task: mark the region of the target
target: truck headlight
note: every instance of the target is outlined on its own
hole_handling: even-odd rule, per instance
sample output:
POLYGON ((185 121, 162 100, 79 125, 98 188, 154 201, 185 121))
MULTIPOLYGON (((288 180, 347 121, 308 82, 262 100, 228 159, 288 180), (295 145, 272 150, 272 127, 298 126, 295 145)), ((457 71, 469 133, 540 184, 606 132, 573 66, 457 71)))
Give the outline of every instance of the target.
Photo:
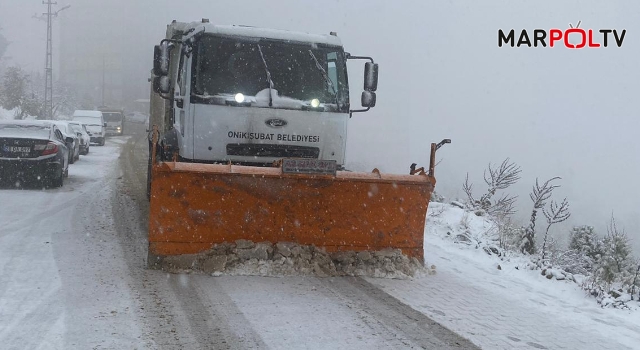
POLYGON ((237 103, 241 103, 245 101, 245 96, 241 93, 237 93, 234 97, 234 98, 237 103))

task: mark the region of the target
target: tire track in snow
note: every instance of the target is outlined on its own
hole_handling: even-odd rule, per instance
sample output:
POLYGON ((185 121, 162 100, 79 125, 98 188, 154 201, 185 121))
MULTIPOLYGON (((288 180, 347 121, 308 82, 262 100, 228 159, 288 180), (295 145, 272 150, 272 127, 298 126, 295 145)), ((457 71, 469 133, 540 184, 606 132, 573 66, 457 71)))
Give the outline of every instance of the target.
MULTIPOLYGON (((105 181, 101 181, 94 184, 89 187, 90 191, 81 191, 75 196, 63 201, 59 201, 56 199, 66 192, 57 192, 62 189, 52 189, 45 191, 43 191, 46 196, 47 192, 56 192, 52 199, 48 203, 55 206, 54 208, 42 211, 40 207, 32 207, 28 213, 21 213, 21 215, 26 216, 28 219, 21 220, 5 226, 2 228, 2 232, 0 232, 0 238, 9 234, 21 232, 30 228, 34 224, 50 218, 58 214, 62 211, 69 208, 69 204, 76 202, 88 192, 90 192, 97 188, 101 188, 104 184, 105 181)), ((65 186, 69 185, 65 180, 65 186)))
POLYGON ((14 349, 34 349, 41 345, 50 343, 50 340, 46 338, 50 330, 55 327, 59 320, 64 318, 65 312, 63 307, 60 302, 60 289, 50 291, 44 295, 44 298, 39 300, 36 304, 32 304, 27 310, 21 310, 21 314, 14 315, 11 322, 5 326, 0 335, 1 343, 13 350, 12 344, 20 344, 14 349))
POLYGON ((341 278, 317 279, 320 288, 325 292, 341 299, 350 308, 354 309, 362 320, 371 327, 373 332, 384 332, 388 338, 391 348, 455 349, 479 349, 474 344, 439 324, 420 312, 403 303, 359 277, 347 277, 341 278))
POLYGON ((114 192, 113 205, 113 212, 120 242, 124 252, 132 281, 131 287, 139 292, 137 300, 142 303, 147 337, 158 347, 164 349, 205 348, 221 349, 256 348, 265 348, 258 335, 246 327, 246 321, 231 299, 220 290, 203 292, 200 284, 194 278, 209 276, 193 276, 168 274, 161 271, 146 269, 147 245, 146 220, 148 216, 148 202, 146 198, 146 167, 147 145, 146 133, 131 138, 124 147, 120 161, 121 170, 123 175, 118 187, 119 193, 114 192), (214 302, 208 305, 203 302, 202 296, 215 292, 214 302))
MULTIPOLYGON (((252 349, 257 348, 262 349, 267 347, 260 337, 248 327, 249 323, 235 306, 230 298, 222 292, 220 287, 208 289, 208 300, 216 300, 213 304, 205 305, 198 291, 200 288, 196 280, 200 277, 210 279, 210 276, 192 276, 182 274, 169 276, 170 284, 184 312, 189 315, 188 321, 190 326, 190 330, 197 340, 200 348, 227 349, 252 349), (230 322, 231 315, 236 315, 234 322, 230 322)), ((207 281, 209 287, 212 281, 207 281)))

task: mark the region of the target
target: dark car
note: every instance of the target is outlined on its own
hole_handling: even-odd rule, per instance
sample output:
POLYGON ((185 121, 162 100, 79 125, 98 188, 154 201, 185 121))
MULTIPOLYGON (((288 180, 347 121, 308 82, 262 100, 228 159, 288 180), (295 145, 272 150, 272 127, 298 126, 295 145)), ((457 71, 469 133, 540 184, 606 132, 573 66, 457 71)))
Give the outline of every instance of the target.
POLYGON ((38 121, 10 120, 12 121, 0 121, 0 182, 15 181, 38 180, 52 187, 59 187, 63 185, 64 178, 68 176, 69 156, 69 147, 75 141, 70 137, 66 139, 56 125, 50 122, 38 121))

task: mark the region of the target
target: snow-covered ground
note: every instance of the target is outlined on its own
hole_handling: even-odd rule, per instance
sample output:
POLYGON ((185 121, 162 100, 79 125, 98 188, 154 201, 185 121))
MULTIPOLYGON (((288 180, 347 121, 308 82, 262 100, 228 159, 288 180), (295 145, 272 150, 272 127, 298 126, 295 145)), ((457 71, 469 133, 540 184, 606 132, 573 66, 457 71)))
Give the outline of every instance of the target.
MULTIPOLYGON (((425 255, 428 265, 435 265, 435 273, 410 279, 284 277, 179 275, 144 269, 145 243, 144 214, 137 214, 140 199, 129 195, 136 191, 143 192, 146 159, 142 156, 131 163, 131 169, 121 167, 134 152, 129 137, 114 137, 103 147, 91 147, 91 153, 70 166, 70 176, 61 189, 0 189, 3 207, 0 211, 0 344, 3 349, 50 349, 129 348, 149 349, 216 348, 325 349, 329 348, 374 349, 422 348, 441 349, 461 340, 437 328, 430 318, 486 349, 640 349, 640 312, 636 310, 602 309, 573 282, 548 280, 537 271, 523 269, 524 259, 502 260, 473 247, 454 243, 451 237, 467 229, 479 238, 490 226, 486 221, 447 204, 431 203, 425 233, 425 255)), ((139 150, 146 150, 143 133, 139 150)))
POLYGON ((524 269, 525 258, 501 259, 494 255, 490 256, 481 249, 455 242, 451 237, 462 232, 465 226, 475 235, 479 237, 492 228, 489 222, 450 204, 430 203, 425 234, 425 257, 427 265, 434 265, 437 273, 408 280, 367 279, 373 284, 485 349, 628 349, 640 349, 640 310, 603 309, 574 282, 550 280, 541 275, 539 270, 524 269))
MULTIPOLYGON (((0 107, 0 120, 11 120, 15 119, 17 108, 10 110, 4 109, 1 105, 0 107)), ((36 117, 34 116, 28 115, 23 119, 36 119, 36 117)))

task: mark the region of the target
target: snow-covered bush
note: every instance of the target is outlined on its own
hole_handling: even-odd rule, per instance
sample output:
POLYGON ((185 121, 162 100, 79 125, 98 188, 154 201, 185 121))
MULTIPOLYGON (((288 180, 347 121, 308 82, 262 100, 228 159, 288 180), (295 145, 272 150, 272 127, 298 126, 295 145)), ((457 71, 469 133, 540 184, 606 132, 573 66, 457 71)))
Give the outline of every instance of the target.
POLYGON ((513 251, 517 251, 520 237, 523 235, 524 229, 522 226, 517 225, 509 218, 492 218, 495 224, 495 228, 499 247, 504 250, 513 251))
POLYGON ((597 235, 593 226, 584 225, 580 226, 575 226, 571 231, 569 241, 569 250, 575 250, 588 257, 592 262, 599 261, 602 254, 601 240, 597 235))
POLYGON ((632 249, 629 243, 629 239, 624 229, 618 229, 614 218, 612 217, 607 230, 607 235, 601 240, 600 247, 601 252, 598 255, 598 260, 594 262, 591 276, 585 282, 583 288, 597 298, 598 302, 604 306, 620 307, 619 303, 626 304, 624 298, 628 295, 631 301, 640 286, 640 278, 638 277, 640 269, 639 262, 632 256, 632 249))
POLYGON ((587 256, 582 252, 578 250, 573 249, 569 249, 569 250, 562 252, 551 258, 552 265, 562 269, 573 274, 590 275, 593 264, 593 260, 587 256))
POLYGON ((445 202, 445 198, 434 190, 430 198, 430 202, 443 203, 445 202))

